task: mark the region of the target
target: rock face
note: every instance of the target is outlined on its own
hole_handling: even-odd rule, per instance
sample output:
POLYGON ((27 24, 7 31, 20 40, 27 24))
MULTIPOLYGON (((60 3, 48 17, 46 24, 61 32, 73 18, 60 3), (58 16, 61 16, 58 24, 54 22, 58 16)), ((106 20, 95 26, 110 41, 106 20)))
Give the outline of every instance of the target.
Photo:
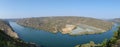
POLYGON ((0 30, 4 31, 5 33, 11 37, 15 38, 19 38, 16 32, 14 32, 8 23, 2 20, 0 20, 0 30))
POLYGON ((62 34, 66 34, 71 32, 76 26, 74 25, 66 25, 65 28, 62 29, 62 34))
POLYGON ((17 21, 17 23, 24 26, 31 27, 37 29, 39 29, 55 33, 59 31, 64 34, 69 34, 74 35, 78 34, 76 35, 80 34, 78 35, 85 34, 91 34, 104 32, 110 29, 111 29, 111 28, 113 24, 112 22, 109 22, 93 18, 83 17, 68 16, 63 16, 61 17, 45 17, 31 18, 25 18, 17 21))

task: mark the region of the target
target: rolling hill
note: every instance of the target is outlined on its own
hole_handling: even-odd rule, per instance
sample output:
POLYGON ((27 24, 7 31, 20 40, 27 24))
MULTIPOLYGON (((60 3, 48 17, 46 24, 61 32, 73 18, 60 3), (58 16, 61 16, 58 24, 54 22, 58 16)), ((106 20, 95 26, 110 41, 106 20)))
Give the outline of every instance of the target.
POLYGON ((77 35, 88 34, 92 34, 105 32, 110 29, 112 29, 110 28, 114 25, 112 24, 114 23, 106 21, 98 19, 86 17, 82 17, 70 16, 59 16, 57 17, 42 17, 30 18, 26 18, 18 20, 17 23, 24 26, 29 27, 31 27, 37 29, 48 31, 54 33, 61 32, 63 34, 77 35))

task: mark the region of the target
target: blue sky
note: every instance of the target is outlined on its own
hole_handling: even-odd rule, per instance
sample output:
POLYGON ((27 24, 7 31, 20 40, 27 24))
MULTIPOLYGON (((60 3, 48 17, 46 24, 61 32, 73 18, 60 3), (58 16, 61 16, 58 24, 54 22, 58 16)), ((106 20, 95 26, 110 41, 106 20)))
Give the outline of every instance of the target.
POLYGON ((107 19, 112 18, 120 18, 120 1, 118 0, 0 0, 0 18, 18 18, 33 17, 39 17, 54 16, 81 16, 88 17, 99 18, 103 18, 107 19))

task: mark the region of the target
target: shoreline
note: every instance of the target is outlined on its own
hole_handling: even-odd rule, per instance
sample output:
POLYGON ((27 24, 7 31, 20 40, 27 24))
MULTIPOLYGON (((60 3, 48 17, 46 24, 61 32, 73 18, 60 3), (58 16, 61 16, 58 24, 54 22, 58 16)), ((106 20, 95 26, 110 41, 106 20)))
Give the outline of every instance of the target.
POLYGON ((16 41, 23 43, 30 45, 34 45, 36 47, 40 47, 34 43, 30 42, 26 42, 21 39, 18 34, 19 33, 16 33, 14 29, 12 27, 9 22, 10 22, 9 20, 8 24, 12 31, 16 34, 17 34, 18 38, 15 38, 16 41))

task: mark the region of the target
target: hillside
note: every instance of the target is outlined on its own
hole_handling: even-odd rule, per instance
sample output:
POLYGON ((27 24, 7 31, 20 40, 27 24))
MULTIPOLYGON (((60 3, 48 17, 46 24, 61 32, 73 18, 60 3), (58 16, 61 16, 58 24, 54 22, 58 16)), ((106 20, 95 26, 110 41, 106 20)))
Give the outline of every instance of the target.
POLYGON ((0 21, 0 30, 4 31, 6 34, 14 38, 19 38, 16 32, 13 31, 8 22, 1 20, 0 21))
POLYGON ((59 31, 63 34, 78 35, 86 34, 90 34, 101 33, 106 31, 110 29, 111 29, 111 28, 113 24, 112 22, 109 22, 93 18, 83 17, 68 16, 62 16, 60 17, 44 17, 30 18, 25 18, 17 21, 18 24, 28 27, 33 27, 31 28, 39 29, 55 33, 59 31))
POLYGON ((26 43, 24 42, 20 39, 19 38, 16 32, 14 32, 8 22, 1 20, 0 21, 0 46, 5 47, 36 47, 36 45, 31 43, 26 43))
POLYGON ((120 18, 116 18, 114 19, 110 20, 117 23, 120 23, 120 18))
POLYGON ((35 44, 32 44, 26 43, 21 40, 15 39, 7 35, 4 31, 0 30, 0 46, 5 47, 36 47, 35 44))

